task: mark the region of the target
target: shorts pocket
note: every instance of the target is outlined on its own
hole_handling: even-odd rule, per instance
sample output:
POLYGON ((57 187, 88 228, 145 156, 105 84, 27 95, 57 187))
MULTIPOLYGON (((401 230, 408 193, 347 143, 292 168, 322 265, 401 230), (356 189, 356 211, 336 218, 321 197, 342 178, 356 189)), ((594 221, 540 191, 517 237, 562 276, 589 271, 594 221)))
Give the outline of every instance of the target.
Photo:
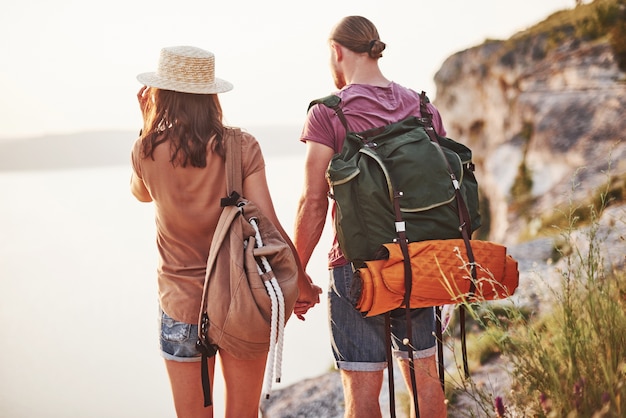
POLYGON ((183 342, 189 340, 191 333, 192 325, 176 321, 163 312, 161 322, 162 320, 161 329, 161 336, 164 341, 175 342, 183 342))

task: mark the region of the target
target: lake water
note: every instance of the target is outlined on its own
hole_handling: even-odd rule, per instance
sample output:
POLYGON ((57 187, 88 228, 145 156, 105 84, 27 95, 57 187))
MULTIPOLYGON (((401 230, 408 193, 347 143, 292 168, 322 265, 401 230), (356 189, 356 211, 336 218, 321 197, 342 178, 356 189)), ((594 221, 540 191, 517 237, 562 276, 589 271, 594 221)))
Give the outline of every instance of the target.
MULTIPOLYGON (((0 173, 0 315, 2 347, 0 359, 0 418, 57 417, 72 418, 175 417, 164 363, 158 353, 156 275, 157 252, 155 242, 153 205, 137 202, 129 191, 130 168, 126 165, 102 168, 0 173)), ((274 389, 279 389, 304 378, 320 375, 333 367, 326 320, 326 296, 310 313, 304 323, 292 317, 286 328, 282 383, 274 384, 274 389)), ((267 157, 268 179, 278 215, 290 234, 302 182, 303 161, 300 157, 267 157)), ((309 273, 324 290, 327 286, 326 253, 330 243, 329 223, 310 264, 309 273)), ((216 417, 223 415, 223 386, 217 369, 215 391, 216 417)))

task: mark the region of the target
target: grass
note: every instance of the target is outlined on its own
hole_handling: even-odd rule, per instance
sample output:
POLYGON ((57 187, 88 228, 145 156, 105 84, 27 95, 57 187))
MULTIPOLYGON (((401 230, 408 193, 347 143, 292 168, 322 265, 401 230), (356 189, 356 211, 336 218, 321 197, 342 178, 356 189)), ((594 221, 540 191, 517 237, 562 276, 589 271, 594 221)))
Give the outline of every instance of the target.
MULTIPOLYGON (((517 34, 506 41, 507 48, 496 57, 502 65, 515 65, 515 55, 521 51, 527 52, 534 60, 539 61, 547 57, 549 53, 568 41, 585 42, 608 42, 613 50, 618 64, 621 69, 626 71, 626 0, 596 0, 590 3, 579 5, 572 9, 559 11, 551 15, 543 21, 517 34)), ((486 44, 494 40, 486 40, 486 44)))
MULTIPOLYGON (((563 226, 557 227, 561 247, 557 249, 561 258, 558 280, 549 284, 555 301, 551 311, 535 313, 510 301, 499 303, 467 304, 466 308, 472 317, 469 327, 475 331, 468 339, 468 352, 470 356, 470 370, 497 356, 503 356, 510 368, 508 372, 512 385, 509 391, 476 383, 472 378, 465 379, 460 372, 447 378, 446 394, 451 401, 450 410, 469 417, 481 416, 518 417, 626 417, 626 274, 622 271, 613 271, 604 256, 604 238, 599 219, 607 205, 612 192, 610 182, 602 194, 586 208, 585 228, 580 228, 580 208, 573 205, 563 216, 563 226), (462 394, 473 400, 473 408, 455 408, 455 399, 462 394)), ((447 338, 447 344, 459 340, 455 338, 447 338)), ((458 346, 451 346, 452 351, 458 352, 458 346)))
POLYGON ((514 41, 529 37, 533 38, 544 34, 548 36, 548 45, 552 47, 558 46, 565 40, 574 38, 586 41, 607 38, 611 41, 613 46, 620 50, 621 43, 619 38, 623 35, 623 20, 625 11, 626 1, 622 0, 596 0, 590 3, 579 5, 572 9, 559 11, 551 15, 543 21, 520 33, 513 38, 514 41))

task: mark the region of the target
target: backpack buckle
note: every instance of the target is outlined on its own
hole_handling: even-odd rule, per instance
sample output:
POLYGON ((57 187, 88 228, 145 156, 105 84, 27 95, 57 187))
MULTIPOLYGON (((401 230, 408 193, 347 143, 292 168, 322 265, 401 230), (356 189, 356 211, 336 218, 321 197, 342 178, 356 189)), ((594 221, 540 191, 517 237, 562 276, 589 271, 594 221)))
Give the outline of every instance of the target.
POLYGON ((220 206, 222 207, 231 206, 235 206, 240 196, 236 191, 233 191, 228 197, 222 198, 220 200, 220 206))

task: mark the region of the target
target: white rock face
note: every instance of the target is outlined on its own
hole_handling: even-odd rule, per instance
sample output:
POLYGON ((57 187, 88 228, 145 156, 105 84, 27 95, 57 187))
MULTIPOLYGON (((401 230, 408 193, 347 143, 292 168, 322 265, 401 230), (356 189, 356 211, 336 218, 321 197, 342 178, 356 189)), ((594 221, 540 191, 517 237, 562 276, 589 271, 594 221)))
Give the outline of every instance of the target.
POLYGON ((481 193, 489 202, 490 231, 489 239, 507 244, 518 242, 521 232, 533 234, 527 225, 566 203, 575 195, 584 200, 606 181, 606 171, 610 163, 612 174, 623 173, 625 168, 623 158, 626 153, 626 76, 618 67, 610 45, 606 42, 585 43, 570 41, 553 50, 547 49, 545 40, 542 36, 532 39, 514 38, 508 41, 490 42, 458 53, 447 59, 436 75, 437 95, 434 101, 441 113, 450 137, 472 148, 481 193), (530 195, 533 199, 532 209, 518 214, 511 191, 521 164, 525 165, 532 180, 530 195))

